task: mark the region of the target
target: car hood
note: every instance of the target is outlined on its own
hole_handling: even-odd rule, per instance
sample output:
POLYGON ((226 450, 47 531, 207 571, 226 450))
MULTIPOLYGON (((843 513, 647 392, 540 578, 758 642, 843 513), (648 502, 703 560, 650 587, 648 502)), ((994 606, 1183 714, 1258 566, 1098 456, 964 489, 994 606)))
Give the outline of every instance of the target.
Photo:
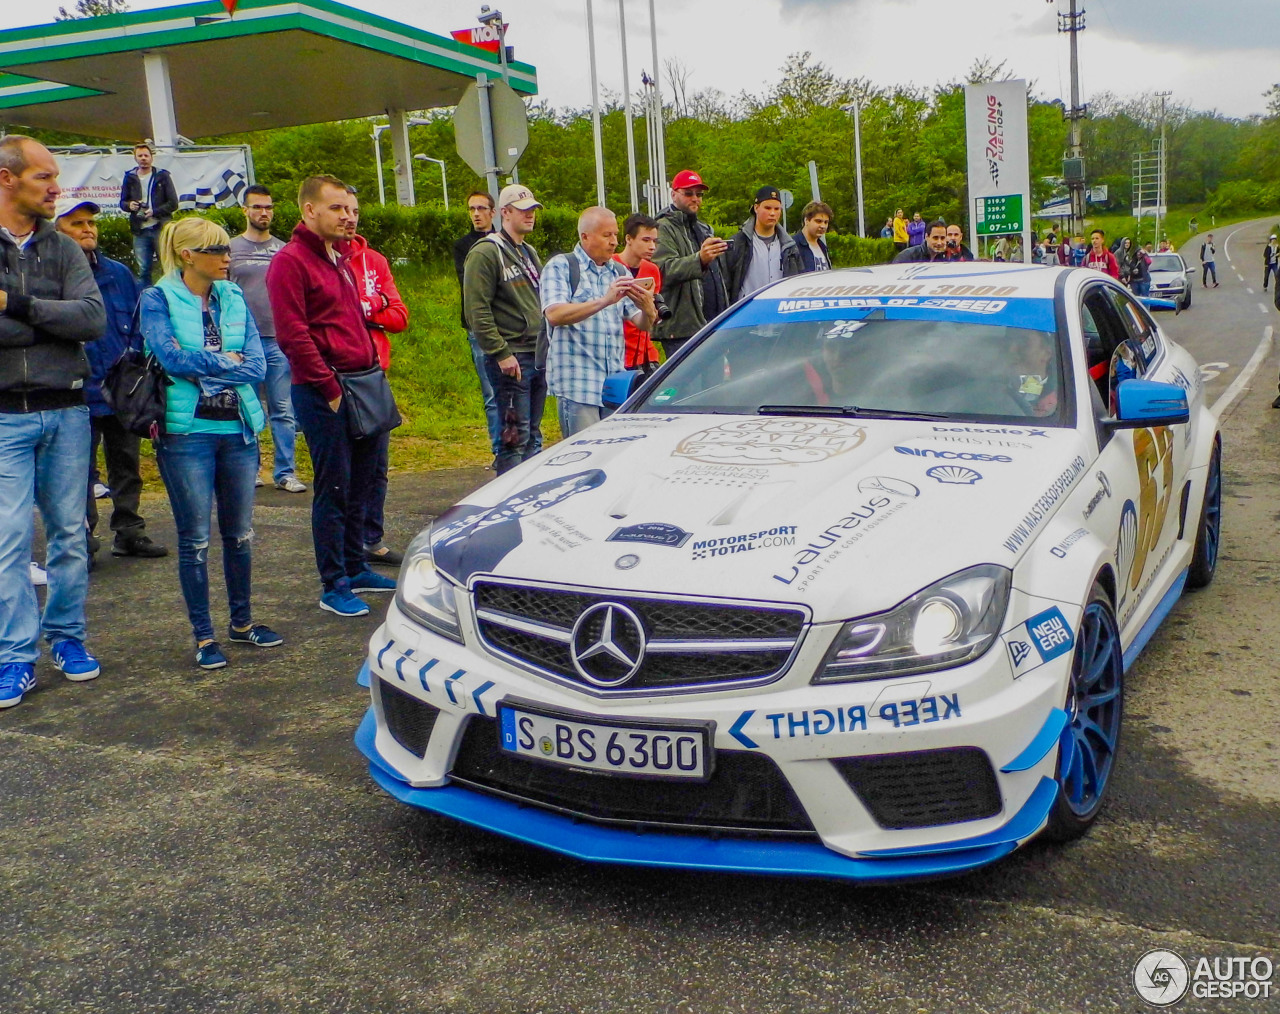
POLYGON ((612 589, 807 604, 820 622, 883 610, 945 575, 982 562, 1013 566, 1087 469, 1082 441, 1074 430, 1022 426, 778 417, 624 415, 613 417, 549 449, 481 489, 437 520, 431 538, 437 567, 464 584, 488 573, 509 579, 612 589))

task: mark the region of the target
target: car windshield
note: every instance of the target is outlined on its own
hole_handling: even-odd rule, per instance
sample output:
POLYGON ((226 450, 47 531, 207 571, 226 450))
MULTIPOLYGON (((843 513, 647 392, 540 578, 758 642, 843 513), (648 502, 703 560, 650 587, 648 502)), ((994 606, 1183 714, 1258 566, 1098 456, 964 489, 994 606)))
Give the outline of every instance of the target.
POLYGON ((885 319, 885 310, 874 310, 858 319, 796 320, 721 328, 702 341, 656 383, 636 411, 668 413, 674 411, 740 414, 837 414, 1007 422, 1036 418, 1048 425, 1066 425, 1067 398, 1063 397, 1063 355, 1054 332, 991 323, 930 319, 885 319))
POLYGON ((1178 272, 1183 271, 1183 264, 1181 260, 1177 255, 1163 254, 1154 254, 1151 258, 1151 263, 1150 270, 1155 271, 1178 272))

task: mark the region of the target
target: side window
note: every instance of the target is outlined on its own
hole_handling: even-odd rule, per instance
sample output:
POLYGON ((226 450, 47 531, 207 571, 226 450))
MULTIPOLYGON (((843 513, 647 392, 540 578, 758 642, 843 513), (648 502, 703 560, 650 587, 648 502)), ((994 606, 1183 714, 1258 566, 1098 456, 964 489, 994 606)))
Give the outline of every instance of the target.
POLYGON ((1130 338, 1132 338, 1142 361, 1144 367, 1152 362, 1158 350, 1158 340, 1156 328, 1144 309, 1133 298, 1118 290, 1110 289, 1108 293, 1113 302, 1130 338))
POLYGON ((1081 318, 1090 375, 1098 384, 1100 392, 1105 396, 1107 389, 1107 371, 1117 348, 1131 336, 1128 329, 1121 319, 1118 310, 1109 297, 1105 287, 1095 286, 1087 290, 1082 301, 1081 318))

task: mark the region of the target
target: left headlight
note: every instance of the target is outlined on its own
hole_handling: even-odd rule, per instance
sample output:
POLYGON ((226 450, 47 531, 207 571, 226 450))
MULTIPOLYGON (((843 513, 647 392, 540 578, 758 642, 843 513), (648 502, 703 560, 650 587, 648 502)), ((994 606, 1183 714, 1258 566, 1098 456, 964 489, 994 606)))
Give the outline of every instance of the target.
POLYGON ((966 663, 983 655, 995 640, 1004 621, 1013 574, 1006 568, 988 563, 961 571, 921 590, 888 612, 850 621, 843 626, 812 682, 821 683, 877 679, 933 671, 966 663))
POLYGON ((396 592, 396 603, 401 610, 434 632, 459 642, 463 640, 454 597, 454 586, 435 568, 431 545, 431 528, 429 527, 410 543, 401 567, 396 592))

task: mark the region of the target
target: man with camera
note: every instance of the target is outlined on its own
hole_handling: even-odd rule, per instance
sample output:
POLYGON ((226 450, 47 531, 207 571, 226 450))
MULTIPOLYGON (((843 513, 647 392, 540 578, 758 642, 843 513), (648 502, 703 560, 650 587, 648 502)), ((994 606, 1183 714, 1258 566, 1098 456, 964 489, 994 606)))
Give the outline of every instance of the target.
POLYGON ((148 143, 142 142, 135 146, 133 151, 136 167, 125 173, 119 205, 128 215, 139 276, 144 287, 150 285, 152 270, 157 254, 157 243, 160 231, 178 209, 178 196, 169 171, 153 166, 154 151, 148 143))
MULTIPOLYGON (((652 259, 656 250, 658 235, 658 222, 644 213, 633 213, 624 223, 624 248, 613 259, 624 266, 633 278, 650 287, 654 297, 658 323, 671 319, 672 312, 661 295, 662 273, 652 259)), ((639 370, 645 377, 653 372, 660 363, 659 354, 649 331, 639 328, 629 320, 624 320, 625 349, 624 368, 628 370, 639 370)))
POLYGON ((540 286, 542 309, 550 331, 547 374, 549 392, 557 397, 561 432, 566 438, 601 419, 605 378, 623 369, 625 348, 624 319, 648 332, 658 319, 651 283, 631 276, 624 266, 613 259, 618 237, 617 217, 608 208, 592 207, 581 213, 577 229, 580 241, 572 252, 552 258, 544 268, 540 286), (629 299, 629 308, 619 305, 629 299))

